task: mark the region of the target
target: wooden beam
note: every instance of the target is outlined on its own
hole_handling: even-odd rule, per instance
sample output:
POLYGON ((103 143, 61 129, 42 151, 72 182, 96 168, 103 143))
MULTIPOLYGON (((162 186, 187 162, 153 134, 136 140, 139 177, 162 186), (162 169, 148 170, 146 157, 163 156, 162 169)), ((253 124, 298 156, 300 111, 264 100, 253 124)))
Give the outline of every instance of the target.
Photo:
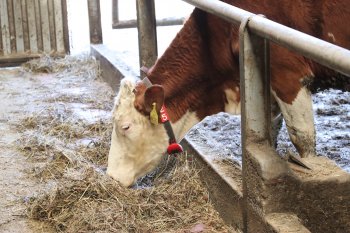
MULTIPOLYGON (((137 0, 137 21, 138 27, 139 49, 139 55, 140 67, 144 66, 151 67, 155 62, 157 58, 157 43, 156 22, 155 11, 154 0, 137 0)), ((141 77, 145 74, 141 73, 141 77)))
POLYGON ((21 0, 21 4, 22 18, 23 38, 24 48, 24 52, 26 52, 30 51, 29 31, 28 15, 27 6, 27 1, 25 0, 21 0))
POLYGON ((63 26, 64 45, 65 50, 68 55, 70 52, 69 34, 68 27, 68 17, 67 4, 67 0, 62 0, 61 3, 62 16, 63 26))
MULTIPOLYGON (((3 40, 2 38, 3 34, 2 29, 2 21, 0 16, 0 56, 4 54, 3 44, 3 40)), ((1 6, 0 4, 0 8, 1 10, 1 6)), ((1 16, 1 11, 0 14, 1 16)))
POLYGON ((7 4, 8 18, 10 38, 10 46, 12 54, 17 52, 16 37, 15 24, 14 14, 14 10, 13 1, 11 0, 7 0, 7 4))
POLYGON ((34 54, 26 55, 20 54, 18 55, 13 55, 1 56, 0 59, 0 67, 7 67, 18 66, 25 62, 26 62, 32 59, 39 58, 40 56, 40 54, 34 54))
POLYGON ((41 21, 42 22, 40 6, 40 4, 39 0, 34 0, 35 10, 35 16, 36 28, 36 32, 37 44, 38 52, 42 52, 44 51, 43 40, 42 25, 41 21))
POLYGON ((88 0, 88 12, 89 16, 90 36, 90 43, 95 44, 99 44, 103 43, 102 33, 101 20, 100 1, 98 0, 88 0))
POLYGON ((113 25, 118 23, 119 21, 119 5, 118 0, 112 0, 112 23, 113 25))
POLYGON ((55 17, 55 13, 54 2, 52 1, 48 1, 48 6, 49 24, 49 33, 50 37, 51 51, 57 51, 56 34, 56 28, 55 17))

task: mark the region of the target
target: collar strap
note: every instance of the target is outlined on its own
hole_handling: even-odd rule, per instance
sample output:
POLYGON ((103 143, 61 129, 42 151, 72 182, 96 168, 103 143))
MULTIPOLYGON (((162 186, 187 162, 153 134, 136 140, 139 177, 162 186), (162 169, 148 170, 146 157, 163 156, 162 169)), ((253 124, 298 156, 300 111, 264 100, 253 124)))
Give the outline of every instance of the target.
MULTIPOLYGON (((176 139, 173 131, 172 126, 170 122, 169 117, 167 113, 164 103, 160 111, 160 119, 163 124, 164 127, 169 138, 169 145, 167 149, 167 153, 170 154, 174 154, 178 153, 183 152, 183 149, 181 145, 176 142, 176 139)), ((146 87, 148 87, 152 86, 152 84, 148 77, 146 77, 142 80, 146 87)))

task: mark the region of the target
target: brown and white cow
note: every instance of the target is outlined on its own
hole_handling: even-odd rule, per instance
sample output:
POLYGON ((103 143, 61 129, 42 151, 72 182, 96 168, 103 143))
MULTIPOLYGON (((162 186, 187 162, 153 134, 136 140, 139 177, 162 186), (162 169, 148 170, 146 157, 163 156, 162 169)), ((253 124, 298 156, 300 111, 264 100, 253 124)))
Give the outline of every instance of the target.
MULTIPOLYGON (((235 114, 240 114, 239 65, 238 26, 234 26, 215 16, 196 8, 181 30, 165 52, 147 73, 148 79, 154 84, 161 85, 164 94, 157 94, 158 87, 145 96, 145 91, 154 87, 147 88, 141 81, 136 84, 132 78, 126 78, 121 81, 120 90, 116 99, 113 115, 114 127, 108 161, 107 174, 119 181, 123 186, 130 186, 140 177, 149 172, 156 167, 168 145, 168 137, 162 125, 152 125, 149 118, 151 106, 147 106, 150 100, 165 104, 174 129, 175 135, 178 140, 182 138, 188 130, 206 116, 223 111, 235 114)), ((271 45, 271 84, 272 92, 285 120, 290 138, 302 157, 315 156, 315 134, 311 96, 308 86, 311 80, 315 80, 319 77, 326 78, 332 76, 334 72, 321 66, 316 63, 276 45, 271 45)), ((330 42, 349 49, 350 45, 350 27, 346 24, 350 19, 350 0, 281 0, 277 2, 272 0, 226 0, 227 3, 254 13, 261 14, 272 20, 330 42)))

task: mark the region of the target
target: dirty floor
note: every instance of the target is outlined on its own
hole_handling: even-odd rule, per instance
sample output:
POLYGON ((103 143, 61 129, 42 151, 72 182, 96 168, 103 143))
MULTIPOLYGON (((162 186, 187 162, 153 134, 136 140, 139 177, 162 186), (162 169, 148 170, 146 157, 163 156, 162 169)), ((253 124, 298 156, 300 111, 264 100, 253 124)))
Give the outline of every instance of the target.
MULTIPOLYGON (((15 125, 29 114, 33 112, 39 112, 49 107, 61 105, 58 103, 52 103, 57 96, 67 95, 80 97, 87 94, 92 95, 98 93, 102 90, 112 101, 112 90, 105 84, 101 82, 84 83, 85 89, 76 87, 84 82, 84 80, 79 80, 75 83, 64 78, 54 78, 53 74, 31 74, 27 72, 23 72, 21 68, 9 68, 0 70, 0 161, 0 210, 0 232, 24 232, 28 233, 33 232, 54 232, 50 227, 37 222, 28 220, 25 215, 25 207, 26 197, 32 196, 38 191, 49 187, 54 184, 48 182, 44 182, 29 176, 27 171, 33 168, 33 164, 16 149, 23 134, 16 129, 15 125), (52 101, 43 101, 51 98, 52 101)), ((110 111, 105 111, 93 109, 89 104, 70 103, 71 106, 61 106, 73 109, 78 117, 87 118, 93 121, 101 117, 110 117, 110 111)))

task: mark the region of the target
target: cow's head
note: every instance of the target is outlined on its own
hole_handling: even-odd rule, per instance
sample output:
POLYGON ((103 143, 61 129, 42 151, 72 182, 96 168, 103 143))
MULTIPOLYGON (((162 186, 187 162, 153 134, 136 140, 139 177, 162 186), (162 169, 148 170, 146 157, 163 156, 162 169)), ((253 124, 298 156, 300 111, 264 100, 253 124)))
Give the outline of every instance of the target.
POLYGON ((130 186, 135 183, 138 178, 146 174, 152 170, 158 165, 163 154, 167 146, 168 138, 165 130, 162 125, 155 125, 151 123, 148 115, 151 110, 154 102, 157 102, 157 111, 159 112, 159 108, 164 100, 163 88, 156 85, 149 88, 140 83, 138 85, 132 78, 124 78, 121 82, 120 90, 116 98, 113 113, 113 128, 110 151, 108 158, 108 163, 107 174, 120 182, 124 186, 130 186))

